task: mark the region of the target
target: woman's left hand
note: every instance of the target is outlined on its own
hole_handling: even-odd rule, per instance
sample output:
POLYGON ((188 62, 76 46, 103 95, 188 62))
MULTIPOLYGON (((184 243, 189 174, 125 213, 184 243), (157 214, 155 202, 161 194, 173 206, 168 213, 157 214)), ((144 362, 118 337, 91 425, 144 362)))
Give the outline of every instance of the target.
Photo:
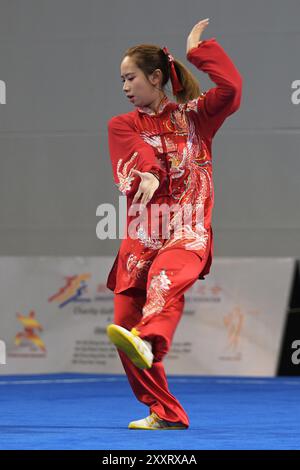
POLYGON ((204 30, 205 30, 209 23, 209 18, 206 18, 206 19, 199 21, 192 29, 187 39, 187 41, 186 54, 192 48, 197 46, 200 41, 200 38, 204 30))

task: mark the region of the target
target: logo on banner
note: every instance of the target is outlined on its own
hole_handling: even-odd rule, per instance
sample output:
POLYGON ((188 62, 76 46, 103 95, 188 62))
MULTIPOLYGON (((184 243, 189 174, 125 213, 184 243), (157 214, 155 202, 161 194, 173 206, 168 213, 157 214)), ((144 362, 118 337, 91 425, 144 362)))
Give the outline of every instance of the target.
POLYGON ((232 312, 224 316, 224 324, 227 330, 227 345, 229 349, 236 352, 239 348, 241 339, 241 334, 244 323, 245 315, 241 311, 241 307, 236 307, 232 312))
POLYGON ((242 342, 245 323, 246 315, 257 315, 259 312, 255 310, 251 311, 247 311, 245 315, 240 306, 236 306, 233 310, 223 317, 223 323, 226 330, 227 336, 226 343, 226 348, 227 354, 220 357, 221 360, 238 361, 242 360, 242 342))
POLYGON ((35 312, 31 310, 28 316, 17 313, 17 318, 23 327, 23 330, 18 332, 15 337, 14 342, 17 348, 9 352, 9 356, 28 357, 40 357, 46 355, 46 349, 45 344, 41 337, 41 333, 43 330, 43 328, 39 321, 37 320, 35 312))
POLYGON ((87 283, 91 276, 92 275, 88 273, 78 275, 68 276, 65 277, 65 285, 59 289, 59 291, 53 295, 48 299, 49 302, 53 302, 55 301, 59 303, 59 308, 63 308, 70 303, 75 302, 90 302, 91 299, 83 296, 84 292, 87 291, 88 286, 87 283))

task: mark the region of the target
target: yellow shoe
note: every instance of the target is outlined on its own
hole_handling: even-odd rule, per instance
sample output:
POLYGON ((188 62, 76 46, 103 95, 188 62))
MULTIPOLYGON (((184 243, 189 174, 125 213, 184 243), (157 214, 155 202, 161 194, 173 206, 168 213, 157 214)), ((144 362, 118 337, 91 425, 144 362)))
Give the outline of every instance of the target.
POLYGON ((152 430, 183 430, 188 428, 181 423, 175 423, 163 420, 158 417, 155 413, 151 413, 151 415, 143 419, 135 421, 130 422, 128 426, 129 429, 152 430))
POLYGON ((151 343, 144 341, 136 335, 126 329, 122 327, 117 325, 112 324, 107 327, 107 334, 110 340, 118 349, 122 350, 137 367, 143 369, 147 369, 152 367, 153 359, 153 354, 151 350, 151 343))

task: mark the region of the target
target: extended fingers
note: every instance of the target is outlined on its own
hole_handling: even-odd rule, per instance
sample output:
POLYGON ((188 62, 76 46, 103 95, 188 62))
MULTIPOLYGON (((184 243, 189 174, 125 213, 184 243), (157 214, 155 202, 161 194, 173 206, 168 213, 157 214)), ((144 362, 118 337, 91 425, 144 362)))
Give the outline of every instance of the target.
POLYGON ((209 22, 209 18, 205 18, 207 19, 200 20, 197 24, 198 25, 202 25, 210 23, 209 22))
POLYGON ((135 195, 133 199, 132 204, 135 204, 137 202, 141 195, 141 191, 139 190, 138 190, 135 195))
POLYGON ((147 205, 147 204, 151 199, 152 196, 151 193, 144 193, 143 198, 142 196, 141 204, 143 204, 147 205))
POLYGON ((151 197, 151 193, 147 192, 146 193, 140 190, 140 191, 138 190, 133 199, 132 204, 133 204, 137 203, 142 194, 142 198, 140 202, 141 205, 145 205, 148 203, 152 196, 151 197))
POLYGON ((203 29, 207 27, 209 23, 209 18, 202 20, 197 23, 194 27, 193 29, 197 30, 199 29, 203 29))

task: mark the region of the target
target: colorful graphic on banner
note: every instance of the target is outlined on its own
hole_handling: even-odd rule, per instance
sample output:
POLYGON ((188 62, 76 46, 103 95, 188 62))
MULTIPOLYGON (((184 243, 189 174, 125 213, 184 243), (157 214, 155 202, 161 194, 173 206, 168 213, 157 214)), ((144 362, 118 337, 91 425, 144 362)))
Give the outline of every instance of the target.
POLYGON ((24 343, 29 343, 30 346, 35 346, 35 348, 44 352, 46 351, 45 345, 44 343, 36 331, 42 331, 43 329, 41 325, 35 317, 35 312, 31 311, 27 317, 18 313, 17 317, 20 323, 24 326, 24 330, 16 334, 15 340, 15 344, 18 346, 24 343))
POLYGON ((59 308, 62 308, 70 302, 88 302, 92 299, 82 297, 83 293, 87 290, 87 285, 86 281, 92 276, 89 274, 80 274, 82 275, 66 276, 65 279, 66 283, 63 287, 59 289, 58 293, 55 294, 49 298, 49 302, 55 301, 59 303, 59 308))

